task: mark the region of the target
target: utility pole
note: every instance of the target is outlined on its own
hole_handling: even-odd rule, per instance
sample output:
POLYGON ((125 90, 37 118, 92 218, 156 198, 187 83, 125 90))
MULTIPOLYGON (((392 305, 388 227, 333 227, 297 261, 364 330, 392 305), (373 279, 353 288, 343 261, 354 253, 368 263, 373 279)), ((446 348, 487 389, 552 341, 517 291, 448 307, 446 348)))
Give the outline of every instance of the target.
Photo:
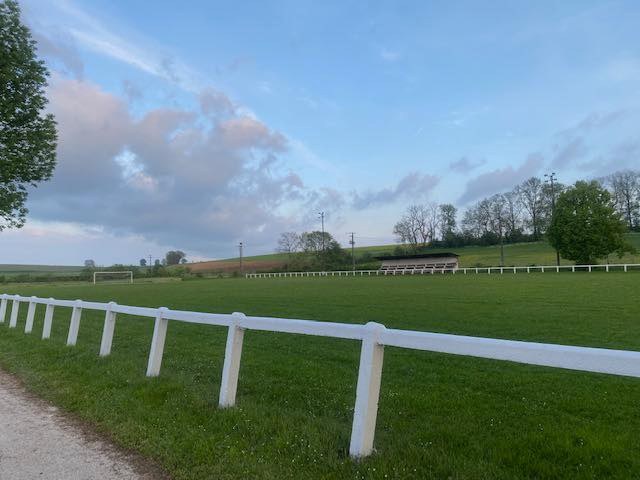
POLYGON ((148 256, 149 260, 148 267, 149 269, 152 265, 152 255, 150 255, 148 256))
POLYGON ((243 242, 239 242, 239 266, 240 274, 242 274, 243 268, 243 263, 242 265, 243 259, 243 242))
POLYGON ((318 213, 321 219, 322 229, 322 250, 323 254, 325 250, 325 241, 324 224, 324 220, 325 212, 323 211, 318 213))
POLYGON ((350 237, 350 242, 352 253, 352 271, 355 271, 355 254, 354 252, 355 242, 354 238, 355 232, 351 232, 349 233, 350 237))
MULTIPOLYGON (((552 172, 551 174, 544 174, 545 179, 546 178, 545 182, 549 182, 551 189, 552 212, 552 217, 555 212, 555 191, 556 173, 552 172)), ((556 263, 559 267, 560 263, 560 259, 559 252, 556 248, 556 263)))

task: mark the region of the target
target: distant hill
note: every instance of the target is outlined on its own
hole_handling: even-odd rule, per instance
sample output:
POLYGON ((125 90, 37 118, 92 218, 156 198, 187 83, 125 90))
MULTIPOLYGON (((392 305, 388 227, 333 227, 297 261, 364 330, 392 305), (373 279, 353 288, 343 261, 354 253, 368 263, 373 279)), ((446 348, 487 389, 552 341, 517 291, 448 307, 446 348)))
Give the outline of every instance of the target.
MULTIPOLYGON (((505 266, 546 265, 555 265, 555 252, 546 241, 536 242, 511 244, 505 245, 505 266)), ((500 262, 500 246, 473 246, 454 248, 429 249, 430 252, 454 252, 460 256, 460 265, 464 267, 485 266, 498 266, 500 262)), ((248 271, 270 271, 282 269, 287 259, 287 254, 275 253, 276 254, 243 257, 243 270, 248 271)), ((195 272, 232 272, 238 270, 239 257, 221 260, 187 264, 195 272)), ((621 260, 614 254, 610 256, 609 263, 640 263, 640 234, 628 234, 629 242, 639 251, 634 255, 627 254, 621 260)), ((397 245, 359 247, 355 249, 357 258, 361 257, 366 254, 377 256, 393 253, 397 245)), ((571 264, 574 263, 562 259, 561 264, 571 264)))

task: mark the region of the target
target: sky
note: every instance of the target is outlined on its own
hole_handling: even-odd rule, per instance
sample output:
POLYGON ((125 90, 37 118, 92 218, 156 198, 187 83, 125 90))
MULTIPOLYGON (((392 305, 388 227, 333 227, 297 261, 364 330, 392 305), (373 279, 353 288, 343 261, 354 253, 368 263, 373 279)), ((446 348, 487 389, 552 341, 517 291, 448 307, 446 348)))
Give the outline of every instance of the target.
POLYGON ((48 109, 56 116, 59 131, 58 164, 52 180, 30 191, 28 222, 22 229, 0 231, 0 263, 79 264, 90 258, 100 265, 137 263, 140 258, 161 257, 169 249, 183 249, 190 260, 235 257, 242 240, 245 255, 273 252, 280 232, 320 229, 319 211, 325 211, 325 228, 345 245, 353 231, 357 245, 392 243, 394 224, 411 203, 452 203, 462 210, 483 197, 509 189, 530 176, 554 172, 563 184, 640 166, 640 2, 634 1, 447 2, 257 1, 253 2, 106 0, 22 0, 23 18, 38 43, 38 53, 49 66, 48 109))

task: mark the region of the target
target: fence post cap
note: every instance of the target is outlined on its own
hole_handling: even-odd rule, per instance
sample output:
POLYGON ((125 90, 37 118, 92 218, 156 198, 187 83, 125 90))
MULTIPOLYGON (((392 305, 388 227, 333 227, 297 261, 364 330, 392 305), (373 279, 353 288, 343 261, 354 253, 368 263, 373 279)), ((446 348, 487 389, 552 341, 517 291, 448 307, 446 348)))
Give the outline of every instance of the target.
POLYGON ((374 341, 378 342, 381 334, 386 331, 386 327, 383 324, 375 322, 367 322, 364 326, 367 331, 368 335, 370 335, 374 341))
POLYGON ((38 298, 34 295, 33 295, 29 298, 33 301, 37 299, 38 298))

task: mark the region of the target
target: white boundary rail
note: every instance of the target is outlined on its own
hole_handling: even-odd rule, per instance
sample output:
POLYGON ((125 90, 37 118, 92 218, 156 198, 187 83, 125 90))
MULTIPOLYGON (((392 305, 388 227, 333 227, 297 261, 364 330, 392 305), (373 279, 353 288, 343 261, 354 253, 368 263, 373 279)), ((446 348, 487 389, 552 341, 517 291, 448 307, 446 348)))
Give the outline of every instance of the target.
POLYGON ((505 340, 392 329, 371 321, 365 325, 290 319, 245 316, 241 313, 225 314, 205 313, 133 306, 75 300, 62 300, 2 294, 0 298, 0 323, 4 323, 9 303, 12 301, 9 328, 16 328, 20 303, 28 303, 25 333, 31 333, 37 304, 46 305, 42 338, 49 339, 55 306, 73 309, 66 345, 75 345, 83 309, 105 311, 105 319, 99 354, 102 357, 110 355, 117 313, 155 318, 155 322, 146 375, 151 377, 159 375, 169 320, 228 327, 228 331, 219 400, 220 407, 231 407, 235 405, 244 333, 246 329, 349 339, 361 341, 361 351, 349 454, 357 459, 372 453, 382 372, 384 345, 389 346, 501 360, 543 366, 635 377, 640 378, 640 352, 505 340))
POLYGON ((563 270, 572 272, 621 271, 640 270, 640 264, 598 264, 594 265, 527 266, 483 267, 436 268, 384 270, 354 270, 332 271, 310 271, 251 273, 245 274, 245 278, 305 277, 328 276, 380 276, 442 274, 448 273, 455 274, 490 274, 495 273, 500 274, 511 273, 554 272, 558 273, 563 270))

